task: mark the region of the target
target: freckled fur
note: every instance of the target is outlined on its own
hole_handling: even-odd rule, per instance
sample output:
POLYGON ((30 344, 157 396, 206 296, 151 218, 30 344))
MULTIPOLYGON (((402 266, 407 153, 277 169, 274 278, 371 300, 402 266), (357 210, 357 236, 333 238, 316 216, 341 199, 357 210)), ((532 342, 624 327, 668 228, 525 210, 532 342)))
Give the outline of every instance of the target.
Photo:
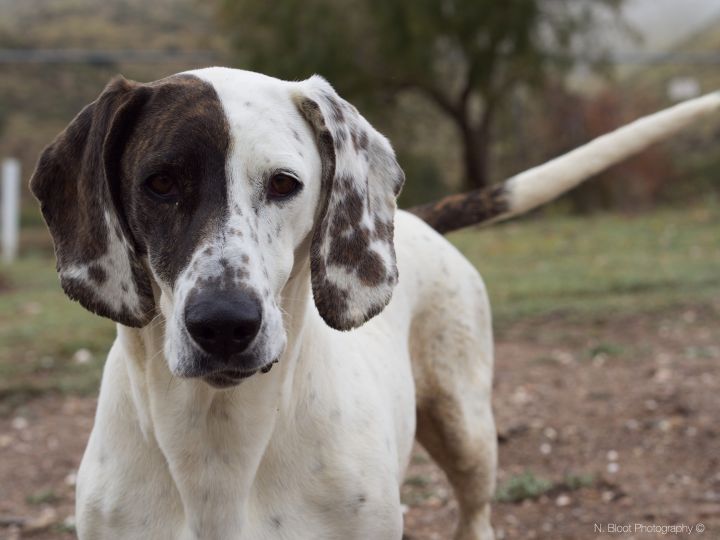
MULTIPOLYGON (((226 151, 219 211, 207 213, 195 231, 176 243, 191 247, 178 256, 177 271, 148 264, 157 318, 138 329, 118 324, 118 335, 106 362, 95 424, 78 474, 76 519, 80 539, 281 540, 402 538, 402 518, 399 490, 410 457, 418 413, 417 435, 447 472, 461 503, 458 540, 490 540, 489 504, 494 485, 495 437, 490 405, 492 347, 487 296, 477 272, 451 245, 417 218, 394 208, 404 178, 388 142, 318 76, 297 84, 246 72, 212 67, 189 75, 209 85, 220 104, 224 121, 211 120, 208 144, 226 151), (189 297, 205 287, 246 288, 262 303, 263 325, 248 354, 257 361, 258 372, 227 390, 217 390, 193 375, 203 370, 203 359, 188 336, 181 315, 189 297), (265 200, 261 180, 270 165, 296 171, 305 186, 295 198, 276 205, 265 200), (227 127, 227 148, 220 135, 227 127)), ((111 270, 115 252, 100 245, 74 274, 85 287, 133 287, 122 310, 133 311, 137 284, 132 271, 119 282, 111 270)), ((115 218, 104 221, 107 230, 142 236, 146 222, 153 227, 152 212, 144 220, 133 220, 135 191, 118 199, 134 224, 122 229, 115 218)), ((157 141, 135 141, 139 161, 157 141)), ((206 101, 201 118, 216 118, 217 105, 206 101)), ((133 256, 132 246, 116 238, 122 257, 133 256)))

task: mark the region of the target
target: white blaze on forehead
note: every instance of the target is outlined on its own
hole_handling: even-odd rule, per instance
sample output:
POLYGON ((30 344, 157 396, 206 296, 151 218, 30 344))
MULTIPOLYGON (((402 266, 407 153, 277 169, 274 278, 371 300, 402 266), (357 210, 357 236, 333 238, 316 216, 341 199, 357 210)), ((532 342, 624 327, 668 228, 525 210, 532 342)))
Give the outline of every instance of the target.
MULTIPOLYGON (((314 142, 310 130, 291 99, 291 90, 296 84, 252 72, 225 68, 207 68, 189 73, 212 85, 218 96, 230 127, 231 147, 227 167, 231 200, 239 194, 232 192, 234 183, 259 180, 259 176, 274 167, 284 167, 306 175, 313 163, 312 157, 315 153, 315 160, 319 160, 316 152, 304 151, 314 142)), ((246 190, 247 183, 236 187, 246 190)))
POLYGON ((290 268, 279 269, 283 261, 292 263, 292 254, 299 243, 312 230, 319 193, 322 165, 312 129, 298 109, 292 97, 297 90, 299 83, 285 81, 248 71, 215 67, 188 72, 214 87, 230 128, 231 145, 226 166, 229 212, 228 228, 232 226, 233 219, 252 220, 262 254, 266 256, 271 277, 289 272, 290 268), (266 201, 267 183, 271 175, 280 171, 293 173, 303 185, 303 204, 279 207, 266 201))

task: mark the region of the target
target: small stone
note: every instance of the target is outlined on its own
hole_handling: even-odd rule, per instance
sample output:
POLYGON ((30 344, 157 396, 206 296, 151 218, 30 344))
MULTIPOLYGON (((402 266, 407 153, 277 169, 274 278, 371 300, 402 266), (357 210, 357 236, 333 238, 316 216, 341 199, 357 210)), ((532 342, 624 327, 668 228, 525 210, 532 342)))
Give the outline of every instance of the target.
POLYGON ((92 354, 89 350, 85 348, 81 348, 74 353, 73 357, 73 361, 77 364, 86 364, 91 362, 93 358, 92 354))
POLYGON ((55 366, 55 361, 53 357, 47 356, 45 356, 40 359, 40 366, 45 369, 49 369, 55 366))
POLYGON ((77 474, 75 471, 71 472, 67 475, 66 476, 64 480, 65 484, 72 487, 76 485, 77 478, 77 474))
POLYGON ((570 505, 572 501, 570 497, 566 494, 562 494, 557 497, 557 498, 555 502, 556 506, 560 507, 564 507, 570 505))
POLYGON ((607 452, 607 460, 611 462, 613 462, 617 461, 619 456, 618 452, 614 450, 611 450, 607 452))
POLYGON ((548 443, 542 443, 539 449, 541 454, 545 455, 549 455, 552 451, 552 447, 553 446, 548 443))
POLYGON ((75 529, 76 523, 75 516, 74 514, 66 517, 63 521, 63 526, 67 529, 75 529))
POLYGON ((56 522, 57 516, 57 511, 52 507, 48 506, 43 508, 40 514, 36 517, 28 521, 23 528, 23 532, 27 535, 47 529, 54 523, 56 522))
POLYGON ((620 468, 619 464, 616 462, 611 462, 607 464, 607 472, 610 474, 614 474, 618 472, 620 468))
POLYGON ((665 383, 673 379, 673 375, 672 371, 666 368, 659 368, 653 377, 653 380, 658 383, 665 383))
POLYGON ((512 401, 517 405, 524 405, 531 401, 531 398, 527 391, 524 387, 518 387, 514 392, 511 397, 512 401))
POLYGON ((18 416, 18 417, 13 418, 11 424, 13 428, 13 429, 20 430, 24 430, 28 428, 29 424, 28 420, 26 418, 18 416))

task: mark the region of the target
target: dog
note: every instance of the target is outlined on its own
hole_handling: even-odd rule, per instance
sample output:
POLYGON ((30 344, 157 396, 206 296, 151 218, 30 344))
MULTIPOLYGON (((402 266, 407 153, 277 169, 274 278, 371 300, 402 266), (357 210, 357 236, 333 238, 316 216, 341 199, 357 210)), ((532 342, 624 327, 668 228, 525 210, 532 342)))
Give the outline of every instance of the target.
POLYGON ((400 489, 416 436, 446 473, 459 502, 458 540, 491 539, 490 506, 494 490, 497 448, 491 404, 493 357, 490 308, 485 287, 475 268, 440 234, 466 225, 495 222, 538 206, 601 169, 662 138, 718 106, 720 96, 708 96, 632 124, 573 153, 515 177, 497 187, 452 197, 408 212, 396 211, 396 199, 405 179, 389 142, 320 76, 293 83, 241 70, 208 67, 145 84, 115 78, 42 153, 30 183, 53 238, 61 284, 67 295, 92 312, 117 322, 117 336, 105 364, 95 422, 78 474, 76 520, 80 539, 256 540, 271 539, 400 539, 403 531, 400 489))

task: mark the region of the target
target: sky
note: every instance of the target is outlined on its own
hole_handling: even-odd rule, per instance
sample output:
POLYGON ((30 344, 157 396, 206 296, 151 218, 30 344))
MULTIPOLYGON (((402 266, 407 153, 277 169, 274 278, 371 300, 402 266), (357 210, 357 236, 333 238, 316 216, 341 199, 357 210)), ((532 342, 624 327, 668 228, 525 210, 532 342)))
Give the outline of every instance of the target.
POLYGON ((631 23, 635 29, 643 34, 644 38, 641 42, 634 42, 630 39, 622 37, 613 41, 610 47, 617 50, 630 51, 644 50, 651 51, 663 51, 708 25, 714 19, 720 18, 720 0, 629 0, 624 8, 624 15, 631 23))

